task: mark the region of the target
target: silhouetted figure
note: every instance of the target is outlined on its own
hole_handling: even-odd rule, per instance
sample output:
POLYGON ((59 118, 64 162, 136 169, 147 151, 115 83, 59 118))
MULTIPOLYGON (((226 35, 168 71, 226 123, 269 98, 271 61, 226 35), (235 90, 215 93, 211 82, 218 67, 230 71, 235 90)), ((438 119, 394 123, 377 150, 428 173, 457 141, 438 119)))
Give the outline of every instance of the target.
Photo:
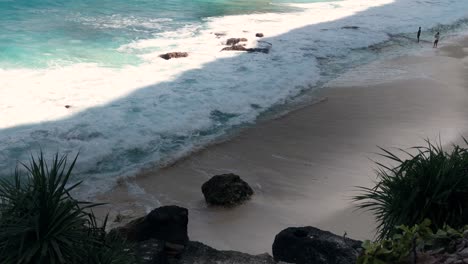
POLYGON ((437 48, 440 36, 440 34, 441 33, 437 32, 434 37, 435 38, 433 48, 437 48))
POLYGON ((421 27, 419 27, 419 29, 417 33, 417 41, 419 44, 421 32, 421 27))

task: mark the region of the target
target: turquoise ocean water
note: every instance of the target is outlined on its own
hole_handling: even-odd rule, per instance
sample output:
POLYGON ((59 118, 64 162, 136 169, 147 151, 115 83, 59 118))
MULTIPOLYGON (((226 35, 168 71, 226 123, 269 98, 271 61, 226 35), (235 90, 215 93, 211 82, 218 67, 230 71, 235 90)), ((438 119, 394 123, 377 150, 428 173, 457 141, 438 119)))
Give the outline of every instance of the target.
POLYGON ((135 54, 118 52, 117 48, 132 41, 151 38, 155 34, 167 31, 173 31, 189 24, 201 24, 205 18, 233 15, 272 12, 287 12, 295 9, 275 4, 290 2, 300 3, 321 2, 312 0, 295 0, 291 1, 279 0, 218 0, 112 0, 1 0, 0 5, 0 67, 46 67, 52 65, 64 65, 79 62, 95 62, 105 66, 118 67, 125 64, 137 64, 142 62, 135 54))

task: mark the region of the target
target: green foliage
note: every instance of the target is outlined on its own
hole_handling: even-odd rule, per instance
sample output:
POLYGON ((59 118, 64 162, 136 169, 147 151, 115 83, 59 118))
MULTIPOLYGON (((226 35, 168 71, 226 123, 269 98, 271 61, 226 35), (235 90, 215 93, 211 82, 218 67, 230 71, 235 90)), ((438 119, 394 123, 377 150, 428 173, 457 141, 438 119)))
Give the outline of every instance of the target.
POLYGON ((440 144, 433 144, 426 140, 428 146, 412 148, 416 154, 403 150, 399 150, 410 157, 406 160, 399 158, 396 154, 384 149, 382 156, 397 164, 391 167, 378 163, 378 181, 375 187, 371 188, 360 187, 362 193, 353 198, 359 202, 358 207, 372 211, 378 222, 379 239, 388 238, 394 234, 394 227, 402 225, 411 226, 420 223, 427 218, 431 220, 434 229, 442 228, 446 224, 458 228, 468 223, 467 213, 468 205, 468 149, 454 145, 450 152, 444 151, 440 144))
POLYGON ((72 263, 132 263, 120 261, 129 259, 128 255, 120 247, 113 251, 113 261, 87 261, 91 257, 107 254, 106 249, 112 250, 115 243, 125 243, 110 237, 104 232, 105 224, 100 227, 90 209, 100 204, 80 202, 70 197, 70 192, 81 183, 70 185, 68 183, 77 158, 68 166, 66 155, 60 158, 57 154, 49 166, 41 153, 37 159, 33 157, 29 166, 22 164, 26 169, 26 175, 21 175, 20 170, 16 170, 13 180, 0 179, 0 263, 24 264, 35 263, 39 264, 72 263))
POLYGON ((409 259, 414 260, 418 253, 431 249, 438 249, 442 248, 446 249, 450 242, 462 237, 463 231, 459 231, 445 225, 443 228, 434 233, 431 228, 431 222, 429 219, 425 219, 421 224, 410 227, 404 225, 396 227, 396 231, 392 238, 380 240, 376 242, 364 241, 362 245, 363 249, 362 254, 358 257, 357 264, 374 264, 397 263, 407 263, 409 259))

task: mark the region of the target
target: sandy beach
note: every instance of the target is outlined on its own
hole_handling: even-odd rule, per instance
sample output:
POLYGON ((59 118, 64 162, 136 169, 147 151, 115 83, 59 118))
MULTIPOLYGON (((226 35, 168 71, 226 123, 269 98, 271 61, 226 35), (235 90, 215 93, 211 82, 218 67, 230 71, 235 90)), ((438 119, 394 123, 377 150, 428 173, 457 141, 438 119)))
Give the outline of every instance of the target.
POLYGON ((321 90, 318 95, 324 101, 290 113, 280 118, 263 122, 242 132, 232 140, 208 147, 167 168, 143 173, 121 184, 109 193, 102 195, 99 199, 111 203, 111 217, 119 212, 128 214, 137 215, 160 205, 176 204, 189 209, 189 234, 191 239, 200 241, 219 249, 230 249, 253 253, 271 252, 271 247, 275 234, 289 226, 313 226, 358 239, 368 239, 373 237, 375 225, 371 216, 362 212, 355 212, 351 199, 356 190, 356 186, 371 186, 375 176, 373 159, 377 158, 378 146, 406 148, 424 143, 424 138, 439 139, 444 144, 460 140, 462 135, 468 136, 468 40, 464 39, 417 55, 377 62, 351 71, 321 90), (234 173, 239 175, 253 187, 255 192, 253 199, 236 208, 228 209, 207 207, 200 189, 202 184, 212 176, 224 173, 234 173))

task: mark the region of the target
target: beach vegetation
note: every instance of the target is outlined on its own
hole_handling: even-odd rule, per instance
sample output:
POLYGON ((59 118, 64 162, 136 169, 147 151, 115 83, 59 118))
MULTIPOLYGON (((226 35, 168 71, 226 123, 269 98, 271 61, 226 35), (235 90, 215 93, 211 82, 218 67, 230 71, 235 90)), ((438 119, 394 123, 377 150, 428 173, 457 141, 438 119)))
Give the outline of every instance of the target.
MULTIPOLYGON (((421 223, 411 227, 404 225, 395 227, 396 232, 392 237, 372 242, 368 240, 364 241, 362 245, 362 251, 357 260, 357 264, 374 264, 397 263, 419 263, 418 259, 426 258, 434 260, 434 257, 440 257, 442 252, 452 253, 456 251, 457 243, 462 240, 467 228, 466 226, 457 230, 445 225, 440 229, 433 231, 430 220, 426 219, 421 223)), ((438 261, 429 263, 440 263, 438 261)))
POLYGON ((425 218, 431 220, 433 231, 442 228, 446 225, 459 229, 468 223, 468 149, 454 144, 449 150, 444 150, 440 143, 433 143, 426 139, 426 145, 412 148, 408 150, 400 150, 396 153, 382 148, 382 156, 395 165, 389 166, 377 161, 377 182, 373 188, 359 187, 360 193, 354 197, 360 209, 368 210, 373 213, 378 223, 378 239, 391 238, 398 230, 397 226, 413 226, 423 222, 425 218), (402 154, 407 158, 401 158, 396 154, 402 154))
POLYGON ((78 263, 105 264, 134 263, 134 256, 129 252, 130 245, 116 234, 107 234, 105 230, 107 218, 100 224, 91 210, 100 204, 78 201, 71 196, 71 192, 81 183, 79 182, 72 184, 70 180, 77 156, 67 165, 67 156, 55 155, 50 163, 47 163, 42 153, 36 157, 32 157, 29 165, 23 164, 15 172, 12 178, 0 178, 0 263, 11 263, 19 264, 28 263, 47 264, 64 263, 71 264, 78 263))

